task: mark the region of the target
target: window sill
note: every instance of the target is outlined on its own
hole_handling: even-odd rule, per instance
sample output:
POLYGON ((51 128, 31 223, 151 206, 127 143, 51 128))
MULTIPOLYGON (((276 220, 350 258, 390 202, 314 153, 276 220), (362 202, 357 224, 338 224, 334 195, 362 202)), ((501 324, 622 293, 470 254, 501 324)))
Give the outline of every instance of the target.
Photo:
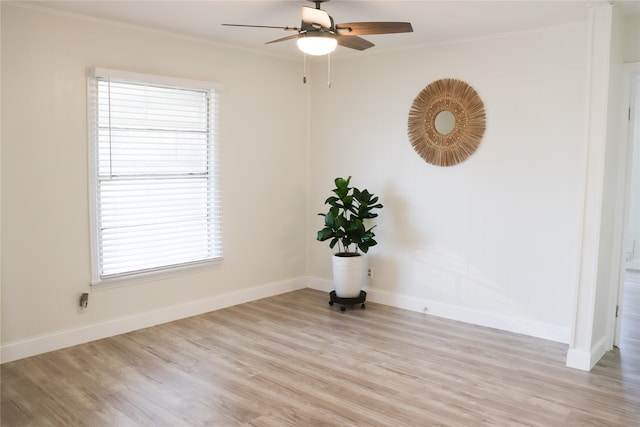
POLYGON ((165 268, 161 268, 137 273, 126 274, 93 280, 90 284, 94 291, 99 291, 151 282, 165 280, 190 274, 194 274, 213 267, 220 266, 224 258, 216 258, 216 259, 191 263, 182 265, 165 268))

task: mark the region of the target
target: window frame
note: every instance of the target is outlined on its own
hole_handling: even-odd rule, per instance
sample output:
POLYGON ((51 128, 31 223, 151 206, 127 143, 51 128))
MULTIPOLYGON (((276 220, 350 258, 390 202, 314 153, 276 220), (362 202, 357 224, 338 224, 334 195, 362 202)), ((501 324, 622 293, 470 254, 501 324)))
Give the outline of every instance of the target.
POLYGON ((220 101, 223 85, 218 83, 140 73, 104 68, 89 68, 87 72, 87 107, 89 179, 89 203, 91 270, 91 285, 97 287, 106 287, 175 276, 187 270, 218 264, 223 258, 221 190, 220 131, 220 101), (100 224, 100 196, 99 192, 100 176, 98 151, 99 147, 98 129, 99 125, 97 113, 98 103, 97 95, 98 79, 110 79, 116 82, 158 86, 177 89, 209 92, 208 107, 213 110, 209 113, 208 154, 208 161, 213 170, 208 172, 212 174, 210 178, 214 196, 206 201, 214 203, 213 224, 213 239, 208 242, 219 249, 211 258, 106 275, 101 274, 102 267, 100 253, 101 237, 99 228, 100 224))

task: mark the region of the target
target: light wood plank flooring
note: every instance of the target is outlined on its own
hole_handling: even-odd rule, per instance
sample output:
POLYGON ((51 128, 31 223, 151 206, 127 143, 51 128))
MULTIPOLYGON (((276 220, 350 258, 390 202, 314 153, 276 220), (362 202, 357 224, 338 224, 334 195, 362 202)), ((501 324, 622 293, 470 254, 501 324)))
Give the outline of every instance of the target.
POLYGON ((327 294, 307 289, 5 364, 1 367, 1 426, 327 426, 640 426, 640 321, 637 315, 624 324, 622 348, 612 351, 589 373, 565 368, 566 345, 447 320, 372 303, 364 310, 357 307, 341 313, 336 306, 329 307, 327 294))

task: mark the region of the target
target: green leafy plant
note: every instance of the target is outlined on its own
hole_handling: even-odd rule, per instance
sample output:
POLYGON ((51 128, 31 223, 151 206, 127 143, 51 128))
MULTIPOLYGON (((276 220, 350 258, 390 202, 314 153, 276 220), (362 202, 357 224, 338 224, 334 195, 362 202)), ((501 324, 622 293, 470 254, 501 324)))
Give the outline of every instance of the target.
POLYGON ((367 229, 363 221, 379 216, 373 210, 383 208, 382 204, 378 203, 378 197, 364 190, 349 186, 351 177, 345 179, 338 177, 334 180, 336 188, 331 191, 336 195, 326 199, 325 204, 330 206, 329 212, 317 214, 324 217, 324 227, 317 234, 317 241, 331 240, 329 244, 332 249, 338 244, 338 254, 345 256, 353 256, 358 255, 358 249, 367 254, 369 248, 377 244, 373 230, 375 225, 367 229))

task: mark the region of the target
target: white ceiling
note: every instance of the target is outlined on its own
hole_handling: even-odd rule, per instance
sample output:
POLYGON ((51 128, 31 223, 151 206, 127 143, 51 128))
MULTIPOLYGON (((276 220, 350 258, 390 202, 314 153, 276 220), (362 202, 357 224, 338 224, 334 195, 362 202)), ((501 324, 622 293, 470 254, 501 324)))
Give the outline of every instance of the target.
MULTIPOLYGON (((583 0, 534 0, 490 1, 478 0, 466 1, 332 0, 321 5, 337 23, 360 21, 407 21, 413 23, 414 33, 365 36, 377 46, 365 52, 429 45, 471 38, 485 37, 502 33, 526 31, 568 24, 586 20, 589 6, 599 2, 583 0)), ((286 26, 300 26, 300 6, 315 6, 310 1, 284 0, 229 1, 207 0, 194 1, 184 0, 154 0, 132 1, 114 0, 34 1, 22 0, 18 3, 33 5, 180 33, 231 45, 245 47, 276 55, 300 55, 293 41, 264 45, 265 42, 292 34, 278 29, 224 27, 222 23, 286 26)), ((622 4, 626 13, 640 13, 640 0, 615 2, 622 4)), ((335 55, 357 55, 363 53, 339 47, 335 55)))

